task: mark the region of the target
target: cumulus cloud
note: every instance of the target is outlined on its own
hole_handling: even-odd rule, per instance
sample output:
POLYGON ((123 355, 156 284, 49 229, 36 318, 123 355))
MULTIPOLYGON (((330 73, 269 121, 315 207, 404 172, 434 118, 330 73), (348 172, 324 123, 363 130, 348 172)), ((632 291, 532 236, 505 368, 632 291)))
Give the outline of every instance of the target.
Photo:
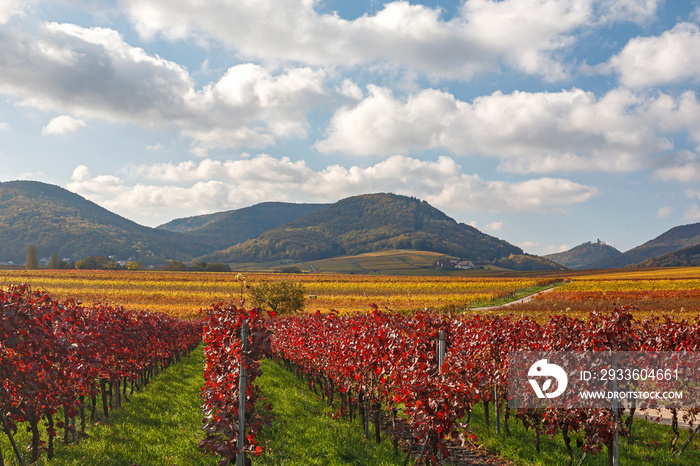
POLYGON ((141 35, 148 39, 159 35, 171 39, 197 38, 214 40, 235 49, 244 56, 275 62, 299 62, 314 66, 353 66, 378 63, 405 66, 436 77, 468 79, 475 73, 498 68, 502 61, 526 73, 542 75, 552 80, 567 76, 567 68, 559 63, 556 54, 573 44, 580 29, 593 25, 618 21, 645 21, 656 12, 655 0, 598 1, 593 0, 466 0, 456 16, 448 20, 443 19, 441 9, 403 1, 388 2, 373 15, 367 14, 353 20, 346 20, 335 14, 320 14, 315 9, 318 2, 311 0, 287 0, 282 2, 269 0, 239 1, 216 0, 203 3, 195 0, 126 0, 129 15, 141 35))
POLYGON ((633 87, 644 87, 691 81, 696 82, 700 81, 700 29, 697 24, 689 23, 679 23, 670 30, 665 32, 659 36, 651 37, 638 37, 630 40, 620 53, 609 59, 608 67, 618 74, 623 85, 633 87))
POLYGON ((658 167, 654 172, 655 176, 666 181, 694 182, 700 180, 700 161, 697 154, 689 151, 683 151, 661 159, 657 163, 658 167))
POLYGON ((73 118, 67 115, 64 115, 53 118, 42 130, 42 135, 60 135, 76 131, 85 126, 85 122, 82 120, 73 118))
POLYGON ((690 221, 696 221, 700 220, 700 206, 697 205, 699 204, 691 204, 691 205, 687 207, 684 211, 684 219, 690 221))
POLYGON ((532 250, 538 247, 539 245, 538 243, 531 241, 527 240, 517 244, 517 246, 527 252, 528 250, 532 250))
POLYGON ((503 222, 492 222, 490 223, 485 225, 484 228, 485 231, 489 231, 494 232, 501 231, 503 228, 503 222))
POLYGON ((388 89, 376 86, 368 86, 369 95, 357 104, 340 108, 331 118, 326 138, 317 142, 315 147, 322 152, 339 152, 358 155, 389 155, 417 150, 444 148, 458 155, 482 154, 499 158, 501 170, 525 173, 584 170, 625 171, 640 169, 648 165, 650 156, 670 151, 674 147, 665 132, 688 131, 700 142, 700 105, 692 92, 675 97, 664 94, 646 95, 623 89, 614 89, 598 99, 593 93, 576 88, 559 92, 514 92, 506 95, 500 92, 475 98, 471 103, 458 100, 451 93, 429 89, 399 99, 388 89))
POLYGON ((554 245, 550 245, 546 247, 546 252, 550 254, 555 253, 568 251, 568 250, 572 249, 571 245, 563 244, 558 246, 554 245))
POLYGON ((672 212, 673 211, 673 207, 669 206, 665 206, 658 209, 657 214, 657 218, 668 218, 672 212))
POLYGON ((36 0, 2 0, 0 3, 0 24, 5 24, 9 22, 12 16, 18 15, 22 15, 36 0))
MULTIPOLYGON (((92 177, 85 166, 76 167, 68 189, 123 214, 148 212, 164 207, 183 210, 183 214, 236 208, 271 199, 292 201, 331 202, 347 196, 380 191, 417 196, 437 207, 450 211, 535 212, 561 211, 570 205, 587 201, 598 192, 595 188, 564 179, 538 178, 520 182, 511 182, 482 180, 479 176, 463 173, 461 167, 450 157, 441 157, 436 161, 424 161, 404 156, 394 156, 369 167, 332 165, 316 171, 302 161, 294 161, 287 157, 276 158, 266 154, 260 154, 246 159, 221 161, 208 159, 178 163, 147 164, 132 167, 128 172, 130 178, 146 180, 130 186, 121 179, 107 175, 92 177)), ((490 228, 499 228, 495 222, 490 228)))
POLYGON ((324 71, 307 68, 289 68, 275 75, 258 65, 244 64, 231 67, 219 81, 197 90, 189 73, 181 66, 127 44, 118 32, 103 28, 85 28, 68 24, 47 23, 42 26, 43 35, 41 40, 0 30, 0 92, 21 97, 25 105, 71 114, 81 118, 100 118, 111 121, 136 123, 150 128, 178 128, 201 148, 230 147, 241 145, 261 147, 271 144, 278 139, 305 135, 307 128, 306 114, 310 107, 322 101, 326 95, 324 71))

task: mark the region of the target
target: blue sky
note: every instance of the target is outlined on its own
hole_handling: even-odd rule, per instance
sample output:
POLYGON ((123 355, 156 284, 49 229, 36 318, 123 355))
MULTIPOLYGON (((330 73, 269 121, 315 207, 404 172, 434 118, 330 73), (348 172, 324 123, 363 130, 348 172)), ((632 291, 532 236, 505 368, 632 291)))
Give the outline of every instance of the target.
POLYGON ((174 218, 243 207, 264 201, 330 202, 365 192, 392 192, 420 197, 454 218, 539 255, 600 239, 624 251, 653 238, 673 226, 700 221, 700 99, 700 10, 698 2, 649 0, 477 0, 412 3, 404 2, 305 0, 89 0, 0 0, 0 180, 32 179, 60 185, 143 225, 156 226, 174 218))

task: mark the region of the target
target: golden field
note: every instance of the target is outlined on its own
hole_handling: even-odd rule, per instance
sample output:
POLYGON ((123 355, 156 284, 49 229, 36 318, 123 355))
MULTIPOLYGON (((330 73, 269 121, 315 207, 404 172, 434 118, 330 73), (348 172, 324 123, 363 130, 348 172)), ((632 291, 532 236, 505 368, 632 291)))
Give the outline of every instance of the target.
MULTIPOLYGON (((531 290, 565 280, 571 280, 525 304, 519 304, 487 312, 540 315, 564 312, 581 316, 595 309, 608 310, 623 304, 637 305, 644 313, 683 313, 689 316, 700 315, 700 268, 674 268, 670 269, 629 269, 610 271, 572 271, 552 273, 504 273, 500 276, 375 276, 371 275, 246 273, 242 277, 247 285, 253 286, 264 281, 286 280, 303 284, 307 294, 317 296, 307 300, 306 308, 308 312, 335 310, 345 313, 369 310, 369 304, 398 311, 427 309, 459 311, 525 294, 531 290)), ((184 317, 195 317, 212 303, 240 299, 242 282, 236 273, 215 273, 147 271, 5 270, 0 273, 0 282, 4 285, 26 282, 36 289, 43 289, 56 299, 76 298, 85 304, 104 302, 122 305, 127 308, 160 311, 184 317)))

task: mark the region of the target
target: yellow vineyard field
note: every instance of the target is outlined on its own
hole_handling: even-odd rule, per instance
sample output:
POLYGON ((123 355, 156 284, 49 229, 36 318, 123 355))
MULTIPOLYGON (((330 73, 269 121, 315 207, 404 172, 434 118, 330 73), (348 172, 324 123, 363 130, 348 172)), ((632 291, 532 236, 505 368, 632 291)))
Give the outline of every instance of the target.
POLYGON ((513 306, 509 309, 514 312, 532 315, 563 313, 578 317, 584 317, 594 310, 609 312, 623 305, 635 306, 642 315, 653 315, 660 316, 666 314, 681 315, 688 318, 700 317, 700 267, 683 267, 681 268, 645 269, 631 269, 575 272, 572 280, 553 291, 539 296, 529 303, 513 306))
MULTIPOLYGON (((685 313, 689 315, 700 315, 700 268, 676 268, 672 269, 636 269, 594 272, 584 271, 539 274, 525 273, 518 276, 483 276, 439 277, 347 275, 335 274, 244 274, 245 283, 253 286, 264 281, 285 280, 302 283, 307 294, 306 311, 311 312, 335 309, 342 313, 367 311, 370 304, 398 311, 427 309, 460 311, 498 300, 506 300, 514 294, 530 288, 566 279, 570 281, 529 302, 487 312, 541 315, 563 312, 583 316, 594 310, 611 310, 624 304, 637 305, 644 313, 685 313)), ((27 282, 36 289, 46 289, 55 299, 76 298, 86 304, 105 302, 122 305, 128 308, 161 311, 184 317, 198 316, 200 310, 217 301, 239 300, 242 286, 235 273, 163 272, 147 271, 86 271, 62 270, 9 271, 0 271, 0 282, 4 285, 27 282)))
MULTIPOLYGON (((370 304, 399 311, 424 309, 456 310, 506 297, 520 290, 541 284, 542 278, 443 277, 381 276, 303 274, 244 274, 246 284, 253 286, 264 281, 285 280, 302 283, 307 294, 316 297, 307 299, 306 309, 311 312, 334 309, 343 313, 369 310, 370 304)), ((167 312, 178 316, 191 317, 198 315, 199 310, 217 301, 239 300, 242 286, 235 273, 160 272, 148 271, 106 271, 38 270, 34 271, 3 271, 0 275, 3 285, 26 282, 36 289, 44 289, 57 299, 74 297, 86 304, 105 302, 119 304, 132 309, 144 309, 167 312)))

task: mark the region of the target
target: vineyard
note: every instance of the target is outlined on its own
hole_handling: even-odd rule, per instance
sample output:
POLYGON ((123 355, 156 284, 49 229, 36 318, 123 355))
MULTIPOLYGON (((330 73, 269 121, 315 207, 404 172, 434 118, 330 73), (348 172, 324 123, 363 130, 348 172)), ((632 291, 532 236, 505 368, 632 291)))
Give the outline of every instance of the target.
MULTIPOLYGON (((379 276, 295 274, 246 274, 245 279, 251 287, 261 282, 284 280, 301 283, 308 294, 317 297, 307 302, 306 308, 310 311, 335 309, 342 313, 353 313, 366 308, 372 303, 398 311, 429 309, 442 311, 464 309, 470 306, 483 305, 531 287, 549 285, 561 282, 562 277, 443 277, 379 276)), ((111 271, 37 270, 33 271, 3 271, 2 281, 6 284, 28 281, 35 287, 50 290, 52 295, 60 299, 74 298, 84 302, 117 302, 130 309, 148 309, 163 312, 182 318, 198 317, 200 309, 205 309, 212 303, 234 300, 240 291, 236 273, 220 273, 111 271)))
MULTIPOLYGON (((0 414, 5 437, 12 439, 20 426, 27 426, 31 462, 43 454, 54 457, 54 441, 62 429, 65 443, 77 442, 85 435, 87 422, 106 417, 162 370, 204 340, 203 433, 199 448, 217 457, 220 465, 236 463, 243 451, 254 459, 276 447, 265 442, 273 409, 258 384, 263 359, 272 359, 299 377, 329 405, 333 417, 359 422, 368 442, 388 436, 407 463, 435 464, 452 459, 456 442, 466 444, 482 442, 484 431, 508 440, 519 429, 527 429, 528 443, 539 453, 548 439, 560 438, 568 464, 609 454, 615 435, 640 444, 635 408, 555 410, 512 409, 508 407, 508 354, 517 351, 700 351, 700 291, 700 274, 694 268, 657 272, 575 273, 568 282, 530 302, 485 315, 467 311, 470 303, 512 296, 523 289, 563 282, 564 276, 502 277, 372 277, 370 282, 356 276, 314 275, 258 275, 246 277, 251 284, 283 278, 299 280, 315 299, 307 301, 306 315, 280 316, 251 306, 243 309, 243 282, 233 274, 93 272, 38 272, 31 274, 33 286, 8 286, 0 294, 3 309, 0 319, 0 414), (126 302, 130 308, 168 310, 169 314, 103 304, 108 301, 126 302), (191 306, 204 301, 195 311, 171 306, 181 298, 191 306)), ((700 411, 672 406, 670 436, 655 449, 664 451, 664 458, 683 458, 692 464, 699 458, 695 447, 685 449, 694 437, 681 433, 679 420, 697 426, 700 411)), ((3 449, 4 461, 12 461, 3 449)))
POLYGON ((551 292, 539 296, 529 303, 513 306, 509 311, 534 317, 556 313, 562 313, 583 318, 593 311, 609 312, 623 305, 635 305, 643 315, 658 315, 669 314, 679 317, 695 318, 700 312, 700 271, 696 268, 677 268, 652 270, 641 269, 609 272, 594 274, 587 273, 574 276, 572 281, 561 286, 551 292))
POLYGON ((12 437, 18 423, 27 423, 32 434, 31 447, 31 462, 38 460, 41 442, 39 424, 43 418, 47 426, 47 455, 52 459, 54 439, 58 434, 56 428, 64 429, 64 442, 76 442, 76 431, 85 434, 87 410, 91 421, 95 421, 99 394, 103 416, 108 419, 110 409, 116 409, 128 398, 127 387, 131 383, 130 393, 141 388, 163 368, 178 360, 197 345, 201 338, 202 322, 183 321, 161 313, 135 312, 108 305, 82 306, 73 301, 57 301, 22 284, 1 292, 0 359, 0 420, 3 430, 12 441, 15 456, 22 458, 12 437), (63 412, 63 418, 54 422, 59 411, 63 412), (81 420, 79 429, 75 420, 76 416, 81 420))

